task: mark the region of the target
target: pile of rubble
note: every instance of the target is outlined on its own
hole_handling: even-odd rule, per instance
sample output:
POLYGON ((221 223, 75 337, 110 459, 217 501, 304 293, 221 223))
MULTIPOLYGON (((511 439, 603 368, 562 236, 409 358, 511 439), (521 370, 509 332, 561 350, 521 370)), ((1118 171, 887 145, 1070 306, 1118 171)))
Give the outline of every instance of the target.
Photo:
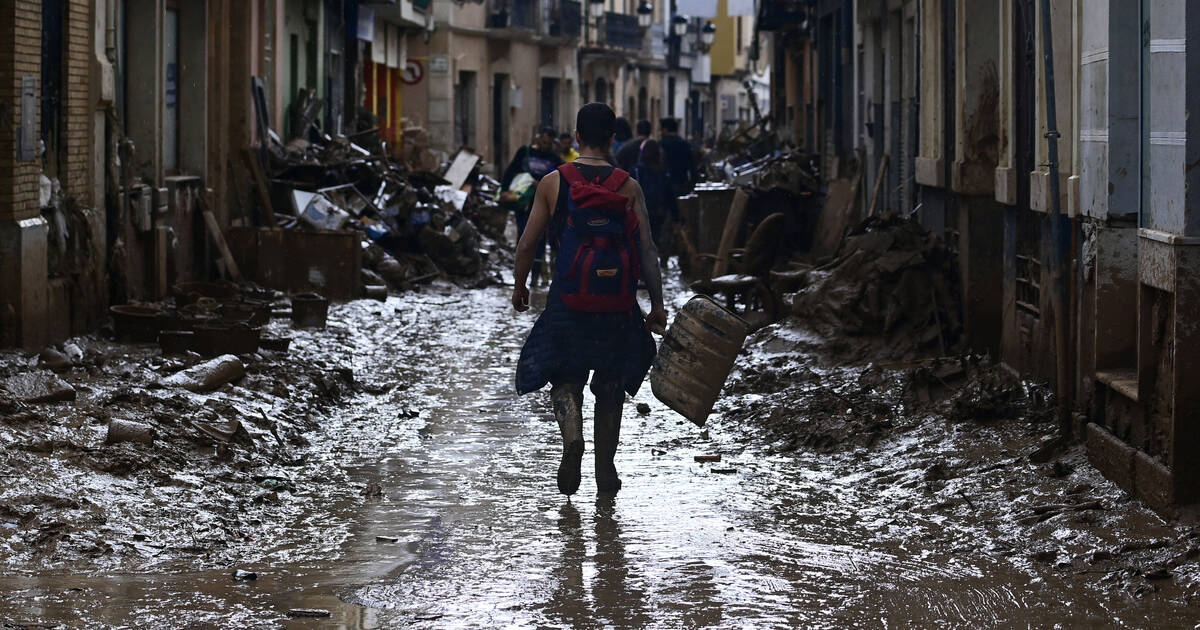
POLYGON ((428 158, 411 164, 393 160, 386 145, 375 137, 361 145, 349 138, 321 135, 316 142, 298 138, 283 145, 270 133, 264 150, 252 151, 247 161, 260 191, 255 198, 258 211, 250 215, 257 227, 359 232, 365 253, 363 268, 374 272, 363 277, 365 287, 377 287, 370 283, 381 281, 398 291, 439 276, 456 277, 476 286, 496 279, 496 264, 488 273, 489 258, 499 258, 507 215, 494 200, 499 183, 479 173, 479 156, 465 151, 435 170, 416 170, 413 165, 426 166, 428 158), (482 233, 475 223, 486 226, 482 233))
POLYGON ((939 237, 927 232, 915 222, 894 216, 869 217, 849 232, 832 261, 808 272, 805 285, 793 298, 792 314, 797 323, 819 334, 828 352, 844 359, 900 360, 952 354, 961 342, 963 329, 959 308, 960 299, 958 281, 951 254, 939 237))

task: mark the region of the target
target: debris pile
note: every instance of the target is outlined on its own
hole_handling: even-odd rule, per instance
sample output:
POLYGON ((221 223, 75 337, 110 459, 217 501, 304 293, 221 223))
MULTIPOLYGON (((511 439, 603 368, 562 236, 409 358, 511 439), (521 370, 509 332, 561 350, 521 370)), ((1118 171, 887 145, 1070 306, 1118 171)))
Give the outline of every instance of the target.
POLYGON ((823 336, 826 351, 845 359, 909 359, 952 354, 962 338, 958 282, 951 254, 939 238, 925 231, 917 223, 895 216, 869 217, 849 233, 832 261, 807 273, 806 286, 794 296, 792 311, 796 322, 823 336))
MULTIPOLYGON (((365 246, 377 245, 387 257, 374 250, 364 258, 364 267, 394 289, 403 290, 443 274, 468 279, 471 284, 486 284, 490 278, 484 265, 495 250, 500 250, 508 215, 493 201, 498 183, 478 173, 479 156, 464 150, 437 171, 414 170, 414 165, 391 160, 384 142, 366 142, 374 151, 344 137, 321 135, 316 142, 298 138, 282 145, 269 138, 266 151, 248 151, 251 172, 265 165, 255 183, 267 190, 257 196, 257 226, 315 230, 356 230, 365 246), (487 236, 481 235, 475 220, 487 225, 487 236)), ((375 285, 364 283, 364 291, 375 285)))

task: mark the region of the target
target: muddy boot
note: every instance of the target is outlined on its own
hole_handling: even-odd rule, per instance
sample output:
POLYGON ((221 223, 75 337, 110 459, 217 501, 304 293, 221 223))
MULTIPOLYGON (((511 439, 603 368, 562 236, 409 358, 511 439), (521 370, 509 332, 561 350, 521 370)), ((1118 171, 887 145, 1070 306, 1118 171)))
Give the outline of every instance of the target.
POLYGON ((563 384, 554 386, 551 392, 554 414, 559 425, 563 441, 563 453, 557 475, 557 482, 560 493, 570 496, 576 492, 580 484, 581 474, 580 470, 584 447, 584 441, 582 435, 582 385, 563 384))
POLYGON ((595 407, 594 439, 596 484, 599 493, 609 494, 618 492, 622 486, 614 463, 614 459, 618 444, 624 396, 624 391, 617 394, 598 395, 595 407))

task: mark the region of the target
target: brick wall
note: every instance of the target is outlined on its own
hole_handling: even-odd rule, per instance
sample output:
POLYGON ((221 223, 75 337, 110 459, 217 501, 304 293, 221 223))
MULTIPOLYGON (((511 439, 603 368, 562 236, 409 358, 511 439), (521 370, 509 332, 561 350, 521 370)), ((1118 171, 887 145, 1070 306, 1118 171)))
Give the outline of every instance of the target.
MULTIPOLYGON (((19 118, 21 76, 33 76, 40 81, 41 15, 40 3, 34 0, 0 0, 0 221, 19 220, 35 216, 39 213, 39 193, 40 161, 16 162, 19 118)), ((35 118, 40 117, 40 108, 35 108, 35 118)))
POLYGON ((63 98, 65 161, 61 179, 65 193, 75 197, 81 207, 90 207, 97 201, 91 199, 92 193, 91 143, 92 129, 90 86, 90 74, 93 30, 91 2, 87 0, 68 0, 64 28, 63 81, 64 91, 63 98))

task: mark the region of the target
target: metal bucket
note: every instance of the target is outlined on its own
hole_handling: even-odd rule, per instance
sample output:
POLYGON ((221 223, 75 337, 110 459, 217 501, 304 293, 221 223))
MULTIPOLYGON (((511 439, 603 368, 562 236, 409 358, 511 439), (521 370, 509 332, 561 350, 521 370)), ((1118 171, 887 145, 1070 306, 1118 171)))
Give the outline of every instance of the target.
POLYGON ((678 313, 664 337, 650 375, 652 390, 656 398, 697 425, 703 426, 715 403, 750 328, 745 321, 707 296, 694 296, 678 313))

